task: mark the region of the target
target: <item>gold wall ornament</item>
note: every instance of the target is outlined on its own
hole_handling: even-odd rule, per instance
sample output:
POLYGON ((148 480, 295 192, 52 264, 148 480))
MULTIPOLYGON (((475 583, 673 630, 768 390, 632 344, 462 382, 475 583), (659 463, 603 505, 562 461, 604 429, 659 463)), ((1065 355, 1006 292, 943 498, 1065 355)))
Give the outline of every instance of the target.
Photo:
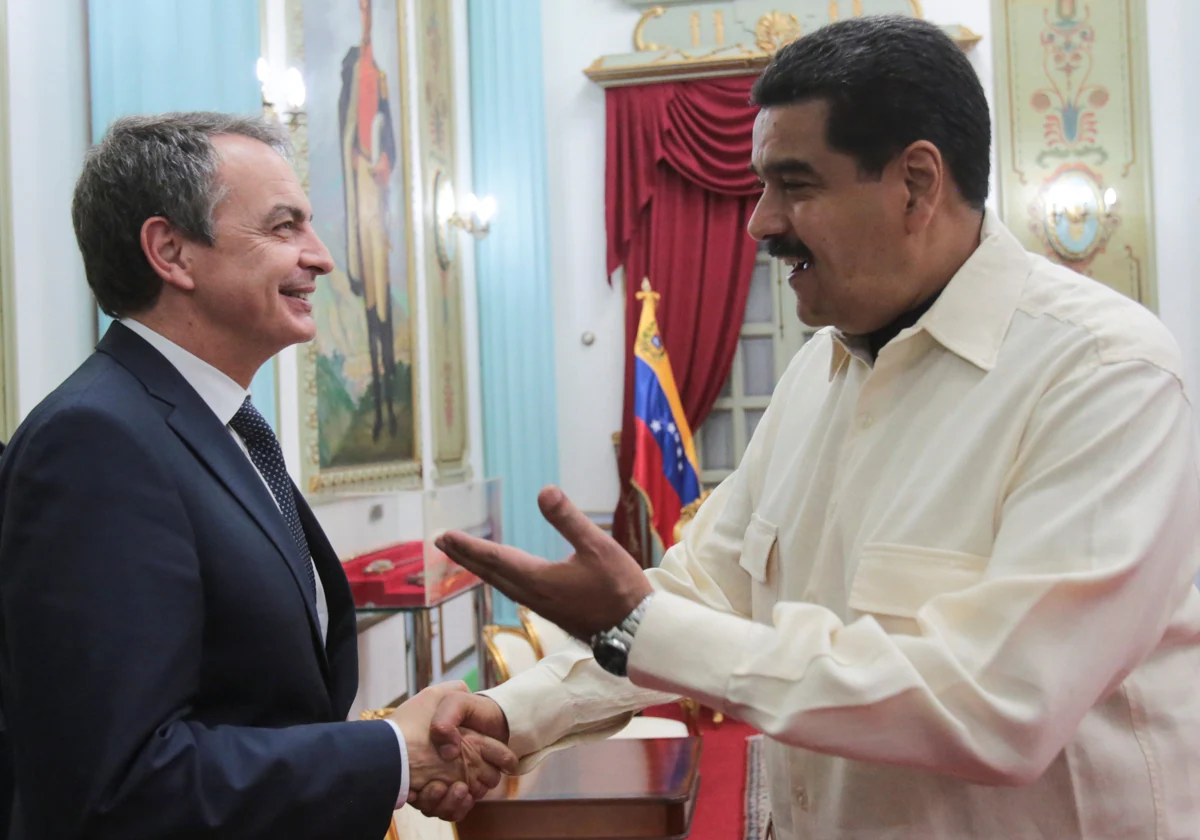
MULTIPOLYGON (((584 71, 590 79, 604 87, 726 77, 762 72, 779 46, 829 23, 855 16, 887 14, 924 18, 921 0, 718 0, 626 0, 641 13, 633 33, 635 51, 601 56, 584 71)), ((969 51, 979 42, 981 36, 958 24, 943 24, 939 27, 965 51, 969 51)))
POLYGON ((646 11, 642 16, 634 30, 633 37, 635 50, 640 52, 653 51, 657 51, 664 48, 654 43, 647 43, 644 39, 644 31, 646 24, 650 21, 663 16, 667 12, 662 6, 656 6, 646 11))
POLYGON ((756 44, 764 53, 773 53, 799 38, 801 34, 801 28, 798 20, 794 14, 787 14, 777 11, 773 11, 758 20, 755 31, 756 44))

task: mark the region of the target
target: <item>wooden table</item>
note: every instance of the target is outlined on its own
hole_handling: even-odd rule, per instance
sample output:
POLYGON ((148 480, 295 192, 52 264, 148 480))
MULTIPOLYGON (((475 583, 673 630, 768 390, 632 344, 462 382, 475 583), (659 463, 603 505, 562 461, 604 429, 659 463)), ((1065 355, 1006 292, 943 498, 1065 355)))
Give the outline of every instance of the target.
POLYGON ((700 738, 611 740, 589 743, 551 754, 529 774, 509 778, 475 806, 467 818, 458 824, 459 840, 681 840, 689 835, 699 784, 700 738))

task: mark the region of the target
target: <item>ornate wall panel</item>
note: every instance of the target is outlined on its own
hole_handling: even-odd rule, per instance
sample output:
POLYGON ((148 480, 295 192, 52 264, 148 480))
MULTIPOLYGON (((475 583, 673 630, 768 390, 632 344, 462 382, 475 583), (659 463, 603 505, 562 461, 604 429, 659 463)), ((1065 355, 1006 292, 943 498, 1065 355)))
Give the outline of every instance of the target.
POLYGON ((1156 304, 1152 221, 1145 12, 1144 0, 1002 0, 993 4, 997 84, 996 89, 1000 199, 1005 223, 1028 248, 1088 275, 1153 308, 1156 304))
POLYGON ((452 8, 449 0, 416 0, 418 150, 424 211, 425 253, 432 402, 430 413, 433 434, 436 480, 441 483, 469 478, 468 449, 468 414, 466 386, 462 264, 457 249, 461 232, 448 223, 455 206, 455 195, 462 196, 454 182, 456 167, 452 8))

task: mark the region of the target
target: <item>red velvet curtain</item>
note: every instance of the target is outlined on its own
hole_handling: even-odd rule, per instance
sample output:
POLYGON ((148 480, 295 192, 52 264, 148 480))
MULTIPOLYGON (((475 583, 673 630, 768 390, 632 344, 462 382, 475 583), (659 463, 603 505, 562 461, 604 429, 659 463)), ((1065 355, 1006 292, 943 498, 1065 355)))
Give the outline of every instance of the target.
POLYGON ((614 519, 614 536, 639 558, 644 538, 636 524, 636 493, 632 490, 634 357, 631 349, 640 314, 640 303, 635 296, 643 277, 649 277, 655 291, 663 295, 658 309, 659 325, 690 427, 695 431, 709 413, 727 377, 736 349, 757 248, 745 230, 760 191, 749 169, 752 127, 757 110, 748 103, 753 76, 615 88, 607 91, 607 141, 606 208, 609 274, 624 265, 626 277, 626 350, 624 411, 618 461, 621 496, 614 519))

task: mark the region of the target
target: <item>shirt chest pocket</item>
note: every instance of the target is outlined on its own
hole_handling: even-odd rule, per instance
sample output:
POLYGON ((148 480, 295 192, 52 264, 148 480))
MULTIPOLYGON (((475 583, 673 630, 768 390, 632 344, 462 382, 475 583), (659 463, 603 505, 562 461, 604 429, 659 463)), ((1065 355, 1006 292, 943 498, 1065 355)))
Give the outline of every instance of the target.
POLYGON ((888 632, 917 632, 915 619, 920 609, 937 596, 961 591, 979 582, 983 576, 990 558, 964 552, 915 546, 872 542, 864 547, 850 589, 848 605, 851 610, 874 615, 888 632))
POLYGON ((776 587, 772 587, 772 577, 777 577, 778 569, 772 569, 772 565, 778 566, 778 526, 754 512, 744 534, 739 566, 752 578, 752 619, 769 623, 772 610, 777 597, 776 587))

